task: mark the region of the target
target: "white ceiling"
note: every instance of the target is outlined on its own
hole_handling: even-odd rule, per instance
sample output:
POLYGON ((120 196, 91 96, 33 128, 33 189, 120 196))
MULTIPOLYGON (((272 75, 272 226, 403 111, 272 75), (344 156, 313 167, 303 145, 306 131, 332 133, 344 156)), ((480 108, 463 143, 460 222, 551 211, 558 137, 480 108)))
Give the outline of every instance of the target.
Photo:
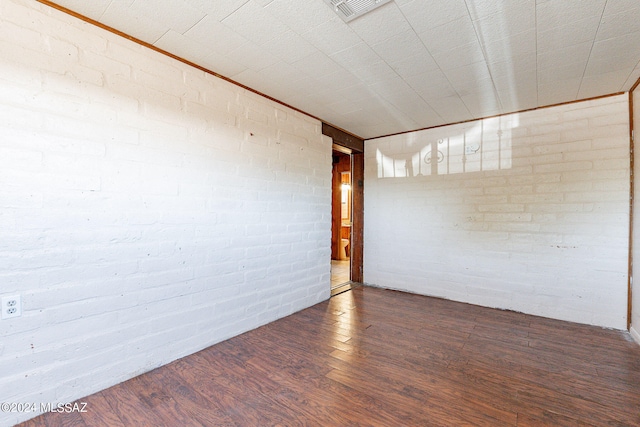
POLYGON ((378 136, 629 90, 640 76, 640 0, 394 0, 347 24, 322 0, 56 0, 58 4, 229 78, 364 138, 378 136))

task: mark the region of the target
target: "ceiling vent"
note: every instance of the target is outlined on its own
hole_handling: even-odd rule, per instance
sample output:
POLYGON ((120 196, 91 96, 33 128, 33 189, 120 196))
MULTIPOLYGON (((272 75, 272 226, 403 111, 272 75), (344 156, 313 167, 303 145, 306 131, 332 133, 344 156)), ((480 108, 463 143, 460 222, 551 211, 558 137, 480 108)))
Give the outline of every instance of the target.
POLYGON ((349 22, 391 1, 392 0, 323 0, 332 7, 335 11, 345 22, 349 22))

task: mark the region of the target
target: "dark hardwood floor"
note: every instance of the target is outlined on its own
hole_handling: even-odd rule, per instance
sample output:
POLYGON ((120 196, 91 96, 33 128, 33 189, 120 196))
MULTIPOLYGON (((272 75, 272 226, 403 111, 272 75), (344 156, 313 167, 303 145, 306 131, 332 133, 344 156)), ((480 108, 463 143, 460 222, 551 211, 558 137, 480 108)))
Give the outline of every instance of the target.
POLYGON ((424 426, 640 426, 640 348, 626 333, 375 288, 358 287, 306 310, 224 342, 133 379, 80 400, 87 403, 87 413, 48 414, 27 422, 23 426, 424 426))

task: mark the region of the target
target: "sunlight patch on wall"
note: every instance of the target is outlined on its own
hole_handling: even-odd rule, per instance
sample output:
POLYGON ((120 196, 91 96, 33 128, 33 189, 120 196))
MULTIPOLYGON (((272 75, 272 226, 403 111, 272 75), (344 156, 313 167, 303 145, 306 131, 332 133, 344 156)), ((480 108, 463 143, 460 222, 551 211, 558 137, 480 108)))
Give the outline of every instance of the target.
POLYGON ((393 178, 453 174, 510 169, 512 165, 512 130, 519 125, 518 114, 484 119, 469 123, 419 131, 392 137, 388 149, 383 148, 381 143, 377 149, 376 156, 378 172, 378 178, 393 178), (399 151, 396 143, 402 143, 404 149, 399 151))

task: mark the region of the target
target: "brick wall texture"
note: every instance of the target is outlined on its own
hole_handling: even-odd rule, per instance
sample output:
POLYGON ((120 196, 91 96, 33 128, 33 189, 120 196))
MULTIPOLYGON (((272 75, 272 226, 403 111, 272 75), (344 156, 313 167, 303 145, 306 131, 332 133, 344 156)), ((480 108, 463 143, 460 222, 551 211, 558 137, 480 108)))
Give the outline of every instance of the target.
MULTIPOLYGON (((9 0, 0 3, 0 225, 0 295, 22 295, 23 315, 0 323, 0 402, 69 402, 330 297, 331 140, 321 134, 321 122, 33 1, 9 0)), ((9 425, 38 414, 0 413, 0 425, 9 425)))
POLYGON ((365 148, 365 247, 364 278, 366 282, 380 286, 565 320, 621 329, 626 329, 629 226, 629 194, 630 162, 628 95, 619 95, 605 98, 366 141, 365 148))
MULTIPOLYGON (((0 10, 0 296, 21 294, 23 316, 0 322, 0 402, 69 402, 328 298, 330 266, 331 140, 322 136, 319 121, 30 0, 4 0, 0 10)), ((626 328, 630 169, 628 96, 621 95, 366 142, 364 278, 369 284, 567 320, 622 329, 626 328)), ((38 414, 0 413, 0 425, 10 425, 38 414)), ((640 324, 638 301, 632 322, 640 324)))

